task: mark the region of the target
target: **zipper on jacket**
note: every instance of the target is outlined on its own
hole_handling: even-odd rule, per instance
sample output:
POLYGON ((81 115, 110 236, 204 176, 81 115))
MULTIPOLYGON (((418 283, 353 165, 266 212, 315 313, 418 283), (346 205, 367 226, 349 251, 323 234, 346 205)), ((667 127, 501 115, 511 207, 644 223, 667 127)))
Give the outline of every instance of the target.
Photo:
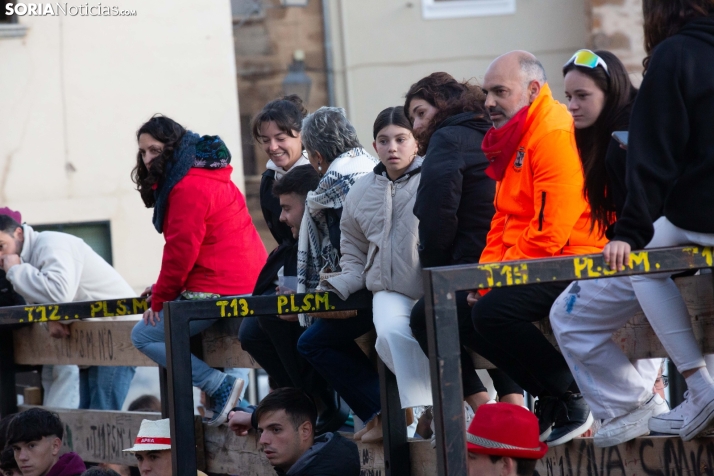
POLYGON ((542 201, 539 216, 539 226, 538 231, 542 231, 543 227, 544 215, 544 210, 546 202, 546 192, 542 190, 541 195, 542 201))

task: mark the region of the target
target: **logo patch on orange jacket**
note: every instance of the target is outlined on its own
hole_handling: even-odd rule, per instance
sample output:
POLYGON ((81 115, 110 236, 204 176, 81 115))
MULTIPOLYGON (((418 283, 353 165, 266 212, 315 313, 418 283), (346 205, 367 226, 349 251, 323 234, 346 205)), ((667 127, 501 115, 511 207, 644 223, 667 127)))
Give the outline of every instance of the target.
POLYGON ((517 151, 516 156, 514 163, 514 169, 516 172, 520 172, 522 167, 525 155, 525 149, 524 147, 520 147, 517 151))

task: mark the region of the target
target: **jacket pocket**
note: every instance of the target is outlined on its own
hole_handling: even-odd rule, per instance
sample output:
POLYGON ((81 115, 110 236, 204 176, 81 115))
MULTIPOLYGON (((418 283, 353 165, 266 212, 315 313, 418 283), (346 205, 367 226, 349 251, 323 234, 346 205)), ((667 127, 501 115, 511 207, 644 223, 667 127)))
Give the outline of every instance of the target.
POLYGON ((367 273, 369 269, 373 266, 379 247, 375 243, 370 243, 369 247, 365 266, 362 273, 363 275, 367 273))
POLYGON ((542 231, 543 227, 544 217, 544 211, 546 203, 546 192, 542 190, 541 195, 541 206, 539 216, 539 226, 538 231, 542 231))

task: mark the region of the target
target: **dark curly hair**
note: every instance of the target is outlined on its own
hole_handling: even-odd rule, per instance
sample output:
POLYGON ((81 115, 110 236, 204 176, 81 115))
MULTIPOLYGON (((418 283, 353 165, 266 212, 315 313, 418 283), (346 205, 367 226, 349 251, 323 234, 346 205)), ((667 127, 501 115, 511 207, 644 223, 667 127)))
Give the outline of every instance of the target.
POLYGON ((131 173, 131 177, 136 186, 146 207, 151 208, 155 205, 154 187, 159 185, 163 178, 166 163, 173 158, 174 152, 187 130, 179 124, 166 116, 157 114, 139 128, 136 134, 137 142, 140 136, 146 133, 164 145, 162 153, 152 161, 148 170, 143 161, 141 153, 137 151, 136 164, 131 173))
POLYGON ((714 14, 714 0, 643 0, 644 31, 646 56, 643 61, 643 65, 646 71, 654 48, 661 42, 677 33, 686 24, 695 18, 704 17, 714 14))
POLYGON ((263 123, 270 122, 276 122, 278 129, 292 137, 297 137, 292 131, 301 132, 302 128, 302 121, 308 113, 300 97, 293 94, 272 101, 265 105, 263 109, 255 116, 251 122, 251 130, 253 137, 256 141, 260 141, 260 128, 263 123))
POLYGON ((427 128, 414 134, 419 146, 418 154, 423 156, 426 152, 431 136, 444 120, 452 116, 465 112, 473 112, 476 118, 483 118, 486 114, 484 105, 485 101, 485 94, 479 85, 472 84, 468 81, 459 82, 446 72, 435 72, 412 85, 405 96, 404 110, 413 125, 413 120, 410 116, 410 102, 415 99, 423 99, 438 110, 427 128))

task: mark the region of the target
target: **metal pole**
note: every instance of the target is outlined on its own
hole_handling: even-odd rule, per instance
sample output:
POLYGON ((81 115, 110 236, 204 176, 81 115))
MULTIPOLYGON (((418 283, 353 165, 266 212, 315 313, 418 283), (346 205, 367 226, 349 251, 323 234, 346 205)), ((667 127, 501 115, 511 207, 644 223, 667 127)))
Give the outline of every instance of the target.
POLYGON ((381 415, 382 419, 385 470, 386 476, 409 476, 411 473, 409 448, 407 439, 405 414, 402 408, 395 376, 380 359, 378 365, 380 384, 380 395, 382 411, 381 415))
POLYGON ((17 404, 16 385, 15 376, 16 370, 14 360, 14 350, 13 333, 12 329, 16 326, 8 326, 0 332, 0 415, 3 417, 18 412, 17 404))
POLYGON ((194 428, 194 420, 190 345, 190 331, 189 327, 190 315, 184 311, 175 302, 166 302, 164 306, 164 319, 168 382, 168 405, 172 446, 171 450, 172 454, 173 476, 195 476, 197 472, 196 443, 194 428))
POLYGON ((159 381, 160 393, 160 397, 161 411, 162 419, 169 418, 169 407, 168 400, 169 402, 168 389, 168 376, 167 369, 161 366, 158 366, 159 381))
POLYGON ((463 391, 461 379, 460 352, 457 310, 455 299, 455 291, 449 287, 449 280, 427 270, 422 273, 424 277, 426 316, 434 419, 436 438, 437 470, 439 476, 462 476, 468 474, 466 455, 465 422, 463 400, 463 391))

